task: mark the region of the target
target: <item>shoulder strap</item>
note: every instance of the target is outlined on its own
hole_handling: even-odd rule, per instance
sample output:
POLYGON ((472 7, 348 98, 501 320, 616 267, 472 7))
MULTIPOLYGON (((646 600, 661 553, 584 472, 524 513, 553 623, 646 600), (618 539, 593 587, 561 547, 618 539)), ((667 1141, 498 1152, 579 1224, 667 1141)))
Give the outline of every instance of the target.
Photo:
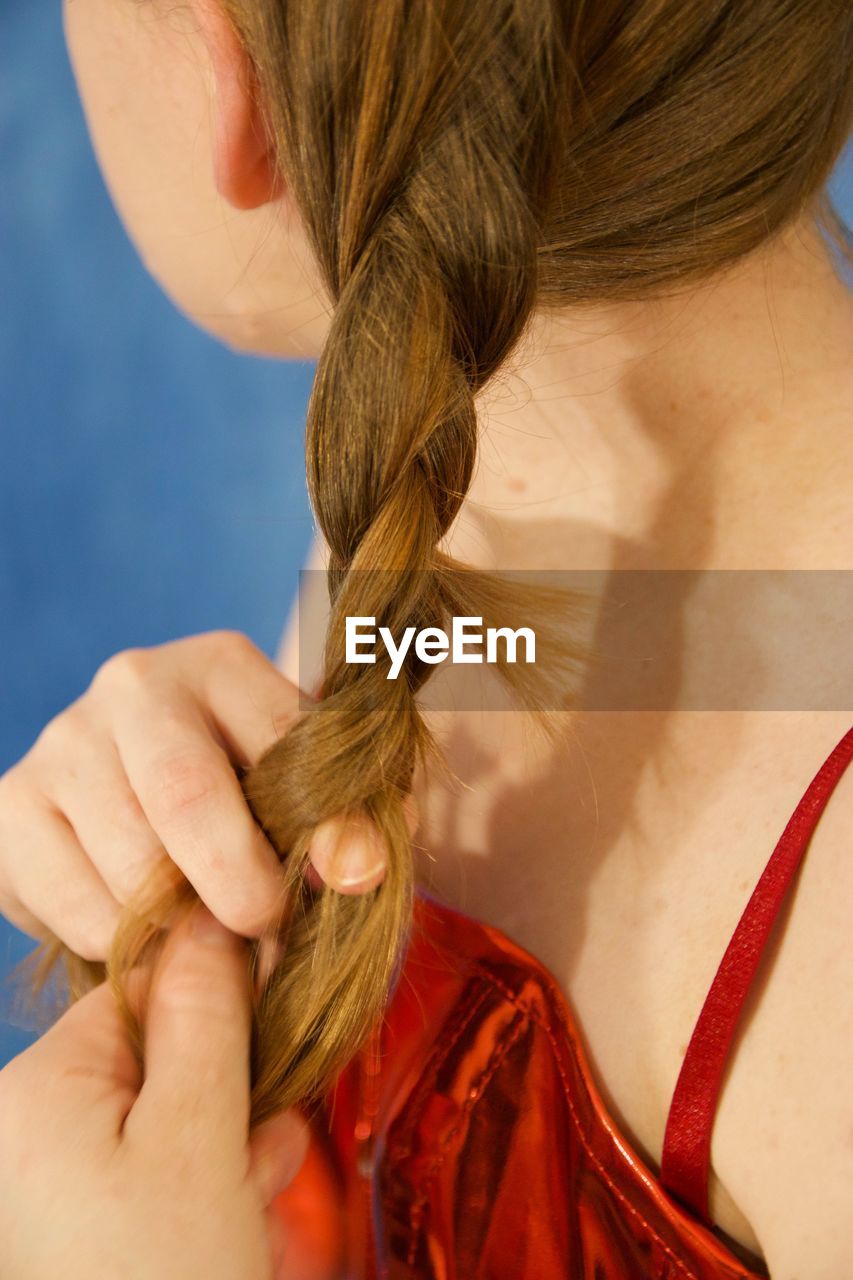
POLYGON ((667 1119, 659 1180, 670 1193, 686 1203, 708 1227, 713 1227, 708 1214, 708 1176, 712 1127, 727 1057, 741 1013, 775 919, 797 871, 819 817, 841 775, 853 757, 853 731, 851 727, 819 769, 791 817, 737 925, 700 1012, 681 1067, 667 1119))

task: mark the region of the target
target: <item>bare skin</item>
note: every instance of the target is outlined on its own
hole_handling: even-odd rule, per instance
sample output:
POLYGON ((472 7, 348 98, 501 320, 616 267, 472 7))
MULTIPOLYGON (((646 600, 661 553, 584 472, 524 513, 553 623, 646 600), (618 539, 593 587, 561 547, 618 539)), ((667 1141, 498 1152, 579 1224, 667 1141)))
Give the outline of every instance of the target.
MULTIPOLYGON (((576 750, 533 762, 511 727, 497 748, 492 714, 472 753, 470 725, 450 729, 450 759, 462 780, 476 785, 454 809, 451 825, 439 796, 423 796, 429 881, 447 897, 500 926, 549 964, 577 1012, 606 1100, 641 1152, 658 1168, 668 1107, 687 1040, 728 939, 783 828, 809 780, 852 721, 847 709, 821 712, 588 712, 575 719, 576 750)), ((499 411, 474 490, 458 541, 474 551, 481 539, 499 567, 842 569, 852 564, 853 300, 828 270, 821 249, 804 232, 766 268, 758 262, 687 305, 674 303, 640 316, 643 346, 615 332, 523 372, 532 388, 548 384, 542 399, 515 412, 499 411)), ((793 1202, 803 1214, 802 1171, 783 1169, 773 1089, 782 1115, 786 1093, 809 1100, 809 1122, 826 1135, 838 1187, 851 1188, 853 1162, 834 1140, 833 1118, 843 1107, 850 1032, 832 1011, 853 970, 848 924, 836 907, 839 864, 850 847, 853 774, 848 770, 820 822, 779 944, 762 971, 719 1106, 712 1148, 711 1215, 734 1242, 775 1262, 793 1202), (829 1091, 824 1112, 811 1091, 818 1076, 829 1091)), ((673 657, 689 668, 690 652, 674 642, 673 657)))
MULTIPOLYGON (((852 561, 853 298, 834 273, 821 242, 804 222, 773 248, 702 289, 663 303, 588 311, 536 326, 540 352, 482 402, 483 442, 478 476, 447 545, 467 562, 504 569, 845 569, 852 561)), ((453 795, 421 779, 420 880, 451 904, 504 930, 551 968, 576 1014, 603 1097, 618 1123, 653 1169, 659 1166, 668 1107, 688 1038, 733 929, 794 807, 822 761, 850 726, 851 710, 834 711, 591 711, 574 713, 572 747, 561 753, 533 749, 521 716, 429 713, 461 785, 453 795)), ((833 1010, 853 971, 842 883, 848 886, 853 772, 848 770, 826 808, 747 1009, 713 1129, 710 1210, 732 1247, 757 1266, 764 1257, 784 1276, 795 1253, 789 1206, 830 1218, 803 1190, 810 1128, 827 1138, 815 1154, 822 1186, 851 1187, 851 1154, 834 1139, 844 1115, 850 1031, 833 1010), (786 1116, 788 1096, 808 1100, 808 1122, 786 1116)), ((689 673, 691 651, 674 625, 671 656, 689 673)), ((293 679, 293 630, 278 657, 293 679)))
MULTIPOLYGON (((457 537, 460 550, 504 568, 845 569, 853 556, 853 432, 853 298, 836 277, 811 229, 802 226, 778 248, 690 299, 613 315, 614 328, 582 347, 570 346, 572 331, 601 332, 598 316, 569 322, 566 349, 522 370, 534 401, 485 411, 485 456, 457 537)), ((458 724, 448 730, 451 762, 468 789, 451 812, 437 795, 422 796, 427 857, 422 872, 443 895, 500 926, 549 964, 577 1012, 607 1101, 642 1153, 658 1168, 668 1107, 687 1040, 726 944, 790 814, 812 776, 852 721, 842 696, 833 712, 586 712, 575 716, 576 749, 534 761, 511 723, 497 748, 493 712, 487 734, 458 724)), ((772 1088, 809 1100, 809 1123, 825 1133, 838 1187, 851 1187, 851 1151, 835 1142, 833 1116, 843 1111, 850 1032, 832 1011, 853 970, 848 925, 838 903, 840 864, 849 863, 853 773, 848 769, 821 820, 775 948, 761 974, 722 1095, 712 1143, 711 1215, 728 1235, 751 1252, 777 1255, 774 1233, 785 1235, 785 1206, 804 1203, 796 1169, 782 1170, 772 1088), (829 1095, 823 1104, 811 1095, 817 1077, 829 1095), (802 1030, 791 1045, 791 1023, 802 1030)), ((676 629, 672 656, 689 669, 690 648, 679 649, 676 629)))

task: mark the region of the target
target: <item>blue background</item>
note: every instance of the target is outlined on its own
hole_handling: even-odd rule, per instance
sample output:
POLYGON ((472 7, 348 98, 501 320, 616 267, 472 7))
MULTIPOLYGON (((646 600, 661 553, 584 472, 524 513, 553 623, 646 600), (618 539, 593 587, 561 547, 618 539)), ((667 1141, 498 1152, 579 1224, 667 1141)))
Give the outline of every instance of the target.
MULTIPOLYGON (((0 655, 0 774, 27 752, 44 725, 84 691, 101 662, 118 650, 221 627, 242 629, 273 657, 311 537, 302 454, 302 433, 314 362, 273 362, 237 356, 194 329, 170 304, 143 270, 111 206, 94 161, 64 48, 59 5, 4 0, 0 12, 0 298, 0 655)), ((34 1032, 12 1011, 8 992, 0 998, 0 1065, 32 1040, 34 1032)), ((833 181, 833 191, 848 225, 853 219, 853 147, 849 147, 833 181)), ((0 975, 32 948, 33 942, 0 920, 0 975)))

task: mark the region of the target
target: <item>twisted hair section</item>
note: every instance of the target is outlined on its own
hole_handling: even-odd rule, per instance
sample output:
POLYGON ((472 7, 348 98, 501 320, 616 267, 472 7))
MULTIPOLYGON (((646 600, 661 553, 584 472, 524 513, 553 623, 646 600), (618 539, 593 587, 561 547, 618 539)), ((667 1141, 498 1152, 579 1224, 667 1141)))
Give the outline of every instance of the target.
MULTIPOLYGON (((429 669, 411 664, 400 681, 385 680, 381 667, 346 663, 343 618, 372 615, 395 634, 469 612, 499 626, 520 615, 545 628, 555 600, 454 563, 441 547, 465 499, 477 460, 477 394, 519 351, 534 310, 675 291, 733 265, 811 207, 850 253, 824 188, 853 116, 853 13, 843 0, 594 0, 228 0, 228 9, 254 63, 268 129, 335 309, 307 412, 306 457, 311 504, 329 551, 330 620, 320 701, 240 777, 247 802, 283 860, 281 933, 286 953, 255 1004, 252 1121, 322 1093, 379 1017, 399 966, 411 918, 412 854, 402 806, 416 768, 441 763, 417 702, 429 669), (360 898, 310 888, 304 874, 312 830, 335 813, 359 810, 371 815, 389 847, 388 871, 380 888, 360 898)), ((170 883, 128 905, 106 966, 141 1053, 141 1033, 125 997, 129 970, 161 946, 164 926, 195 899, 189 884, 172 868, 170 883)), ((500 669, 527 707, 542 708, 546 697, 529 668, 500 669)), ((72 996, 104 976, 105 969, 64 953, 72 996)), ((578 657, 573 635, 565 634, 565 652, 578 657)))
POLYGON ((434 748, 415 698, 426 668, 390 683, 379 666, 346 664, 342 649, 345 616, 374 615, 395 634, 445 617, 458 602, 447 589, 455 566, 438 549, 462 505, 475 468, 478 430, 475 396, 512 351, 533 311, 538 289, 536 249, 557 165, 557 145, 530 147, 530 135, 556 138, 559 112, 556 10, 536 0, 523 13, 513 4, 498 4, 486 32, 476 13, 448 4, 329 5, 324 30, 311 3, 276 7, 278 43, 289 63, 276 69, 276 83, 293 84, 300 64, 313 66, 311 93, 285 100, 274 132, 319 156, 317 165, 304 165, 285 147, 283 173, 299 171, 294 192, 301 209, 316 212, 306 223, 335 306, 330 333, 319 362, 305 430, 307 473, 313 509, 329 551, 331 615, 320 704, 244 780, 246 795, 263 824, 280 813, 288 829, 272 829, 296 870, 293 848, 303 847, 315 824, 344 808, 368 811, 383 833, 390 854, 386 879, 370 898, 352 899, 325 890, 320 903, 303 912, 306 957, 336 954, 335 987, 317 985, 318 964, 294 980, 290 953, 270 986, 277 997, 314 1005, 325 1030, 295 1087, 297 1097, 334 1074, 381 1011, 405 938, 411 911, 412 854, 401 806, 418 763, 434 758, 434 748), (264 776, 276 791, 275 815, 265 801, 264 776), (489 89, 497 82, 514 88, 490 102, 489 89))

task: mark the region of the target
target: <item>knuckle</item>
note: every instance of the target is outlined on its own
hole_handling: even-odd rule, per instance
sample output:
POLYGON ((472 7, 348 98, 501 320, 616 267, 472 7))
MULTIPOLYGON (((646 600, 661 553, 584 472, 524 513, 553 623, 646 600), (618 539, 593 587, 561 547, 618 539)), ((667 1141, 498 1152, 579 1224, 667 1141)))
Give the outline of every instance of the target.
POLYGON ((256 657, 259 651, 248 635, 238 630, 224 629, 209 634, 214 654, 228 660, 244 660, 248 657, 256 657))
POLYGON ((72 704, 47 722, 41 730, 33 747, 33 751, 43 752, 45 748, 52 749, 67 750, 79 732, 81 719, 80 711, 76 702, 72 704))
POLYGON ((233 649, 255 651, 255 645, 247 634, 237 629, 220 629, 216 634, 223 646, 233 649))
POLYGON ((208 968, 185 960, 179 965, 173 965, 167 979, 158 985, 156 999, 171 1011, 202 1015, 206 1020, 232 1028, 239 1024, 238 1005, 232 985, 218 977, 214 981, 208 968))
POLYGON ((83 746, 90 743, 92 736, 92 726, 89 708, 83 696, 76 700, 52 718, 43 726, 31 747, 18 762, 16 778, 10 785, 15 786, 16 781, 25 782, 25 775, 34 775, 38 786, 38 773, 47 762, 74 761, 83 746))
POLYGON ((231 657, 235 652, 247 650, 254 645, 246 634, 236 629, 219 628, 185 637, 174 643, 183 647, 190 647, 197 653, 202 652, 211 657, 231 657))
POLYGON ((130 648, 114 654, 99 667, 92 682, 92 687, 107 687, 122 686, 128 683, 138 683, 150 672, 151 652, 143 648, 130 648))
POLYGON ((159 810, 168 817, 179 817, 189 811, 194 811, 201 803, 208 802, 222 785, 221 772, 209 758, 194 753, 169 756, 157 763, 154 770, 155 782, 152 791, 159 810))

